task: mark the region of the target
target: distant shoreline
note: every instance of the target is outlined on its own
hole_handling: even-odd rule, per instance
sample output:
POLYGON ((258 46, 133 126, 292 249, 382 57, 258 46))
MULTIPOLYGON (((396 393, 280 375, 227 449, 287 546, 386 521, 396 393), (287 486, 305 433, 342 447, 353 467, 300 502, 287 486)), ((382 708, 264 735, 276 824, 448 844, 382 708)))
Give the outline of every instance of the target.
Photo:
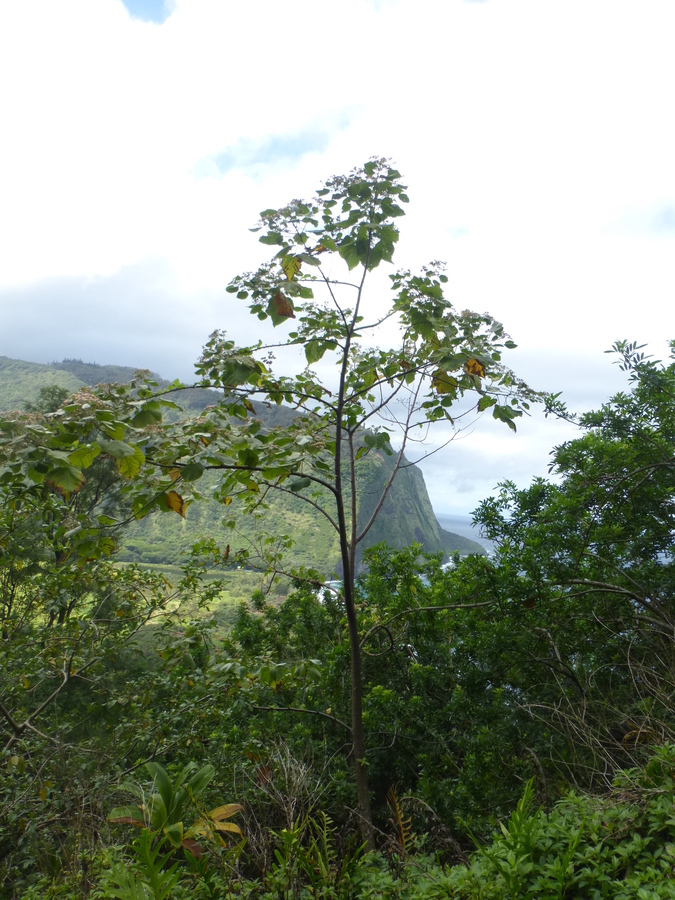
POLYGON ((479 529, 472 525, 472 519, 470 515, 452 515, 439 513, 435 513, 438 522, 444 530, 470 539, 475 541, 485 548, 490 554, 494 549, 494 542, 482 536, 479 529))

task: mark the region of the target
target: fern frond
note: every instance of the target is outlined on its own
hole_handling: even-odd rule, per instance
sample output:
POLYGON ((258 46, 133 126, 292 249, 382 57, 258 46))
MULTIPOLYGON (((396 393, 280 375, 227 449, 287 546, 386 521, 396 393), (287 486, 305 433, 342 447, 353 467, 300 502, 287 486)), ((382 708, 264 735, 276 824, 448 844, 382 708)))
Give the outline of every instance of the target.
POLYGON ((410 817, 405 817, 399 801, 396 786, 392 784, 387 793, 387 804, 392 814, 390 821, 394 831, 397 846, 402 855, 409 853, 414 842, 414 837, 411 827, 411 821, 410 817))

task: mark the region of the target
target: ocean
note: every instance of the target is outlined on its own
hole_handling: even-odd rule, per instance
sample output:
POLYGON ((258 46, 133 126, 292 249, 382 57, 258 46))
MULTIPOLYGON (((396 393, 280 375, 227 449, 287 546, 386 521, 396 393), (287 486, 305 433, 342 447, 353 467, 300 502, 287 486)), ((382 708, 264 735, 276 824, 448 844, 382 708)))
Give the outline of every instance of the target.
POLYGON ((480 544, 491 554, 494 549, 494 543, 486 538, 481 536, 480 529, 473 526, 471 516, 453 515, 438 513, 436 515, 437 520, 443 529, 448 531, 473 540, 480 544))

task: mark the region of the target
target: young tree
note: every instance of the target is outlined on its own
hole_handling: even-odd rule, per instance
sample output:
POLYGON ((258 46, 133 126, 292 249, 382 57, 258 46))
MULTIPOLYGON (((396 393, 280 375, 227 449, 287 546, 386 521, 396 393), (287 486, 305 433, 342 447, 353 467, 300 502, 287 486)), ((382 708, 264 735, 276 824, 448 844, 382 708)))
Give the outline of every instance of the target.
POLYGON ((273 250, 273 258, 254 272, 234 278, 227 291, 246 301, 254 317, 288 331, 280 343, 255 342, 241 348, 219 331, 212 336, 197 367, 203 386, 224 389, 224 402, 184 429, 181 447, 168 440, 153 458, 163 470, 190 482, 209 469, 222 472, 215 496, 228 506, 235 497, 249 511, 261 511, 270 492, 289 493, 318 509, 339 536, 344 599, 351 654, 351 741, 360 819, 365 837, 373 843, 362 704, 362 638, 358 627, 355 593, 357 550, 376 520, 397 473, 408 464, 404 456, 408 443, 437 423, 449 424, 454 434, 486 409, 512 429, 534 395, 501 361, 502 350, 516 346, 490 315, 456 311, 443 294, 447 279, 439 262, 428 265, 418 275, 402 269, 390 275, 391 296, 383 299, 379 283, 376 297, 366 302, 366 285, 379 263, 392 261, 399 234, 396 224, 408 199, 398 171, 379 158, 345 176, 331 178, 307 203, 296 199, 282 208, 265 210, 255 231, 262 231, 259 241, 273 250), (367 520, 359 518, 357 461, 368 454, 395 454, 395 464, 367 520), (255 415, 253 401, 293 406, 298 413, 289 425, 265 429, 255 415), (303 352, 307 367, 297 376, 273 372, 274 350, 296 347, 303 352), (384 333, 396 335, 392 347, 372 346, 384 333), (334 366, 334 376, 324 364, 321 374, 315 366, 326 357, 334 366), (339 262, 353 275, 339 273, 339 262), (399 442, 396 452, 392 447, 391 435, 399 442))
MULTIPOLYGON (((366 635, 360 633, 355 592, 357 551, 370 531, 401 468, 407 465, 405 454, 409 441, 425 437, 435 423, 449 424, 452 436, 486 410, 515 431, 515 420, 537 396, 501 362, 502 351, 516 346, 490 315, 456 311, 443 294, 447 279, 440 264, 434 262, 417 275, 401 269, 392 275, 388 300, 377 281, 374 299, 365 300, 370 277, 381 262, 391 262, 399 234, 395 223, 408 199, 398 173, 384 160, 373 160, 348 175, 330 179, 310 202, 294 201, 281 209, 262 212, 260 241, 274 250, 273 258, 254 272, 235 278, 228 290, 249 303, 253 316, 288 330, 281 342, 237 346, 218 331, 211 337, 197 367, 201 386, 222 389, 224 399, 197 419, 162 425, 162 401, 149 383, 93 393, 91 399, 53 414, 48 424, 30 426, 18 445, 7 435, 5 488, 15 497, 34 500, 48 529, 53 516, 45 511, 45 498, 58 507, 57 550, 86 561, 111 549, 118 524, 108 515, 92 516, 80 508, 99 457, 124 477, 126 501, 138 519, 155 507, 184 515, 200 477, 209 470, 220 473, 215 495, 226 507, 236 498, 246 511, 260 515, 271 492, 289 494, 314 507, 338 534, 351 665, 351 740, 360 820, 364 837, 373 845, 363 712, 362 645, 366 635), (358 462, 370 453, 394 458, 379 498, 360 516, 358 462), (278 349, 303 351, 307 367, 297 375, 275 373, 271 364, 278 349), (295 415, 280 425, 263 427, 252 401, 295 407, 295 415), (393 335, 392 347, 370 346, 387 333, 393 335), (325 358, 335 366, 328 367, 315 368, 325 358), (338 271, 342 263, 353 276, 338 271), (394 452, 391 436, 400 444, 394 452)), ((278 553, 269 565, 279 568, 278 553)))

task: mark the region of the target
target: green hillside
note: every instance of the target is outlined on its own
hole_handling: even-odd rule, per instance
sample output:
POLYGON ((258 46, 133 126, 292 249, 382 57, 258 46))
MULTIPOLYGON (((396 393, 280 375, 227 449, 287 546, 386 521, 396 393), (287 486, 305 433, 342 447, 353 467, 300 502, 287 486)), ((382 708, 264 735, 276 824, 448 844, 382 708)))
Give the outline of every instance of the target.
MULTIPOLYGON (((130 560, 166 563, 187 552, 198 537, 212 537, 235 548, 246 547, 254 554, 256 543, 266 535, 291 536, 295 542, 288 558, 295 564, 318 568, 327 575, 334 570, 339 572, 339 547, 336 534, 320 513, 302 500, 284 494, 273 497, 260 525, 248 516, 237 517, 234 504, 227 511, 215 502, 194 503, 188 508, 185 519, 158 513, 131 525, 127 530, 122 557, 130 560), (226 513, 237 518, 237 530, 225 529, 220 522, 226 513)), ((357 557, 360 562, 364 548, 384 541, 395 550, 415 542, 422 544, 427 552, 461 553, 484 553, 483 548, 473 541, 443 530, 435 519, 422 474, 416 467, 411 466, 402 470, 394 482, 387 498, 357 557)), ((358 473, 359 505, 358 523, 361 528, 368 520, 393 465, 393 458, 376 454, 359 462, 358 473)), ((208 481, 203 478, 202 490, 208 494, 208 481)))
MULTIPOLYGON (((216 480, 204 478, 200 485, 206 501, 189 506, 185 520, 173 515, 156 514, 131 525, 126 532, 120 559, 165 565, 176 564, 198 538, 212 537, 233 547, 248 547, 254 557, 256 544, 263 536, 260 523, 248 516, 239 516, 235 532, 222 526, 223 507, 207 499, 216 480)), ((395 550, 417 541, 428 552, 485 553, 480 544, 443 530, 436 520, 421 471, 413 465, 400 471, 374 524, 360 548, 359 559, 367 546, 385 542, 395 550)), ((129 367, 84 363, 80 360, 68 360, 48 366, 0 357, 0 410, 18 408, 37 399, 41 388, 56 384, 73 392, 83 386, 113 381, 130 381, 136 370, 129 367)), ((264 517, 264 534, 282 538, 285 534, 293 537, 294 545, 286 558, 291 564, 316 567, 327 574, 339 568, 339 549, 336 535, 321 514, 299 498, 280 495, 272 498, 264 517)), ((394 458, 374 451, 358 463, 358 523, 361 528, 369 519, 392 469, 394 458)), ((220 398, 216 391, 186 390, 175 397, 187 414, 195 414, 220 398)), ((255 412, 269 426, 283 424, 294 416, 293 411, 285 407, 266 407, 259 405, 255 412)), ((235 507, 230 507, 228 514, 236 513, 235 507)), ((155 376, 161 384, 169 383, 155 376)))
POLYGON ((70 371, 62 370, 57 366, 27 362, 0 356, 0 412, 24 408, 27 403, 33 403, 38 399, 41 388, 57 385, 73 393, 87 384, 70 371))

